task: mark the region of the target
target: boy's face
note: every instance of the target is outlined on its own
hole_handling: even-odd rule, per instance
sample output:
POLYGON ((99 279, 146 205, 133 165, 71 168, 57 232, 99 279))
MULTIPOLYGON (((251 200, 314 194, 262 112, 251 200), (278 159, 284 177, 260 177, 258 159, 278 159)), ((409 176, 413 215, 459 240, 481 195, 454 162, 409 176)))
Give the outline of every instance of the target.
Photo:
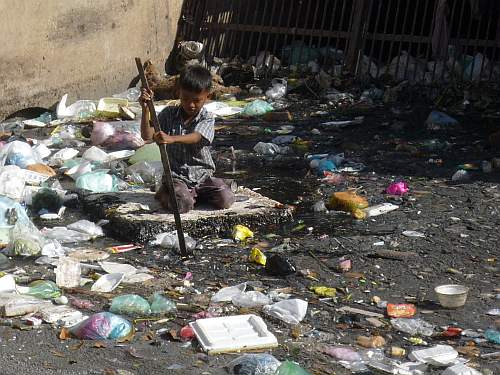
POLYGON ((180 91, 180 97, 181 105, 185 113, 189 116, 195 116, 202 108, 206 102, 209 95, 209 91, 205 90, 198 93, 189 91, 181 88, 180 91))

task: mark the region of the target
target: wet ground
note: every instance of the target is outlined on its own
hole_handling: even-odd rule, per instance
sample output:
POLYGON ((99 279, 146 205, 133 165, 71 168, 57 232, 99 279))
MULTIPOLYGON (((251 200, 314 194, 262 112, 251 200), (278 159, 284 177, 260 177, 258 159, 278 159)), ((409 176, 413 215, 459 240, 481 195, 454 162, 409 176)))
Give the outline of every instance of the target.
MULTIPOLYGON (((308 314, 300 326, 293 328, 269 317, 264 319, 278 338, 280 347, 270 352, 280 360, 291 359, 317 374, 349 373, 321 351, 323 347, 344 344, 353 345, 357 335, 382 334, 389 345, 400 346, 410 351, 420 347, 408 342, 410 335, 395 332, 389 323, 376 329, 360 316, 348 316, 336 310, 346 305, 384 314, 370 302, 375 295, 389 302, 410 302, 417 305, 417 316, 439 327, 452 326, 479 331, 495 326, 495 317, 485 314, 490 309, 498 307, 500 238, 500 170, 487 175, 478 170, 470 172, 471 180, 457 184, 449 181, 459 164, 478 162, 500 156, 500 150, 488 146, 487 137, 499 120, 482 120, 479 116, 460 117, 460 124, 436 131, 427 130, 424 124, 429 108, 372 108, 366 115, 364 123, 339 130, 320 125, 332 117, 312 118, 307 115, 319 109, 303 105, 293 134, 312 141, 310 152, 345 152, 347 158, 365 164, 367 169, 357 174, 344 175, 346 180, 341 186, 326 185, 308 171, 307 165, 300 156, 268 160, 248 154, 257 141, 270 140, 275 135, 264 129, 277 130, 280 125, 261 122, 222 122, 217 146, 221 176, 235 176, 223 173, 233 169, 227 158, 229 145, 239 150, 235 170, 247 172, 237 176, 238 183, 295 208, 294 220, 285 225, 254 228, 256 238, 249 243, 236 245, 223 239, 204 237, 194 259, 182 262, 176 254, 150 248, 113 256, 113 260, 151 267, 158 279, 136 287, 120 288, 113 295, 132 292, 147 296, 157 290, 163 290, 180 304, 178 315, 168 322, 160 324, 137 322, 138 332, 132 341, 120 344, 58 339, 59 331, 46 325, 41 329, 22 331, 0 326, 1 374, 176 374, 223 374, 223 368, 235 355, 208 357, 201 352, 195 343, 180 342, 170 331, 176 331, 191 320, 192 313, 207 310, 211 294, 224 286, 251 280, 261 282, 263 290, 284 288, 295 297, 309 300, 308 314), (400 209, 385 215, 360 221, 340 212, 314 213, 310 208, 318 199, 327 201, 330 193, 352 187, 372 204, 388 201, 399 205, 400 209), (298 274, 283 278, 268 276, 261 267, 247 262, 249 250, 255 245, 268 254, 282 251, 297 263, 298 274), (437 303, 433 288, 441 284, 463 284, 471 289, 464 308, 453 310, 442 309, 437 303), (403 179, 410 185, 410 194, 402 198, 392 198, 382 193, 391 181, 403 179), (321 300, 308 289, 315 284, 338 288, 337 298, 321 300), (339 273, 336 268, 338 258, 344 256, 352 260, 353 267, 350 273, 339 273), (380 250, 399 251, 400 259, 382 259, 375 253, 380 250), (423 238, 406 238, 401 232, 412 230, 426 234, 423 238), (185 287, 182 280, 187 271, 193 274, 192 287, 185 287), (442 147, 428 144, 430 139, 438 139, 442 147), (430 164, 428 159, 442 159, 442 164, 430 164), (311 134, 313 128, 320 129, 321 135, 311 134)), ((499 350, 489 342, 474 343, 470 337, 458 338, 434 337, 424 339, 431 345, 443 343, 459 348, 475 345, 481 355, 499 350)), ((498 362, 471 356, 471 365, 494 374, 500 372, 498 362)), ((95 311, 105 310, 110 298, 77 294, 96 303, 95 311)), ((29 275, 53 277, 45 268, 26 265, 29 275)), ((222 314, 239 312, 230 304, 210 309, 222 314)), ((92 245, 98 248, 120 240, 106 239, 92 245)), ((81 215, 72 210, 73 218, 81 215)))

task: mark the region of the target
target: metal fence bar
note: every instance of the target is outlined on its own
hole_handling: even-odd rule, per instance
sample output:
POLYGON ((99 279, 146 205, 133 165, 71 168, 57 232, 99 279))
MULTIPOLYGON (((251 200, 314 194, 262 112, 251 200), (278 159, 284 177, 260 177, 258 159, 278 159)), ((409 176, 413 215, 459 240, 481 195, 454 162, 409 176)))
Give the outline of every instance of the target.
MULTIPOLYGON (((382 67, 392 68, 387 71, 396 79, 424 80, 429 83, 447 80, 456 71, 457 80, 492 79, 497 58, 497 44, 493 36, 498 20, 490 14, 474 20, 468 0, 448 0, 450 9, 449 20, 450 35, 449 44, 455 48, 443 52, 443 60, 434 59, 432 55, 432 36, 431 23, 439 0, 225 0, 186 0, 183 10, 183 21, 179 30, 184 40, 198 40, 204 42, 207 53, 220 57, 233 57, 238 55, 245 59, 263 52, 265 62, 272 54, 286 63, 299 63, 300 68, 312 58, 310 52, 316 49, 315 55, 323 57, 324 69, 328 68, 328 63, 338 61, 336 51, 343 50, 345 58, 342 65, 358 73, 374 75, 372 64, 380 77, 382 67), (463 67, 467 54, 473 54, 473 58, 480 53, 485 57, 481 61, 478 57, 471 62, 467 70, 463 67), (288 47, 291 56, 282 55, 283 47, 288 47), (403 63, 404 56, 403 51, 407 51, 407 60, 403 63), (433 62, 434 66, 427 64, 419 59, 433 62)), ((266 77, 274 68, 274 58, 264 73, 266 77)))

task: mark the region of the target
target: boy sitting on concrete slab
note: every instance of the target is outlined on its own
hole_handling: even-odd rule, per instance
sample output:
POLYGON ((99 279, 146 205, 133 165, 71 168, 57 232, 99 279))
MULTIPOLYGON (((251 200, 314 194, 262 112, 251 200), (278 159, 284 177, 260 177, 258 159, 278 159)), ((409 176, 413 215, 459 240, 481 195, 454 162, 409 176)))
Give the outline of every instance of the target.
MULTIPOLYGON (((229 208, 235 201, 235 195, 222 179, 213 177, 215 170, 215 165, 210 153, 210 146, 214 138, 214 118, 203 107, 207 100, 212 86, 212 77, 209 71, 201 66, 190 66, 182 73, 179 80, 180 92, 180 106, 168 106, 158 115, 161 131, 155 134, 150 122, 150 116, 147 106, 147 101, 152 99, 153 93, 143 87, 139 101, 142 107, 141 136, 146 142, 154 141, 158 144, 166 144, 171 166, 175 193, 180 213, 186 213, 193 209, 196 202, 208 203, 218 209, 229 208)), ((170 210, 170 202, 164 180, 161 186, 156 193, 156 197, 165 209, 170 210)))

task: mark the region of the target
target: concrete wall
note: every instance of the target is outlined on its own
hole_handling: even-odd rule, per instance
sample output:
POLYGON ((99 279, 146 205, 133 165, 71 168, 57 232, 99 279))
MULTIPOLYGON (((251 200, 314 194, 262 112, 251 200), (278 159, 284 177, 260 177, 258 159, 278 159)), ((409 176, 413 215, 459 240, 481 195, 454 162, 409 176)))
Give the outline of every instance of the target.
POLYGON ((183 0, 0 0, 0 120, 12 112, 34 106, 48 107, 56 103, 64 93, 69 93, 69 104, 77 99, 98 98, 125 90, 131 79, 136 75, 134 56, 152 59, 155 64, 163 64, 173 45, 183 0))

